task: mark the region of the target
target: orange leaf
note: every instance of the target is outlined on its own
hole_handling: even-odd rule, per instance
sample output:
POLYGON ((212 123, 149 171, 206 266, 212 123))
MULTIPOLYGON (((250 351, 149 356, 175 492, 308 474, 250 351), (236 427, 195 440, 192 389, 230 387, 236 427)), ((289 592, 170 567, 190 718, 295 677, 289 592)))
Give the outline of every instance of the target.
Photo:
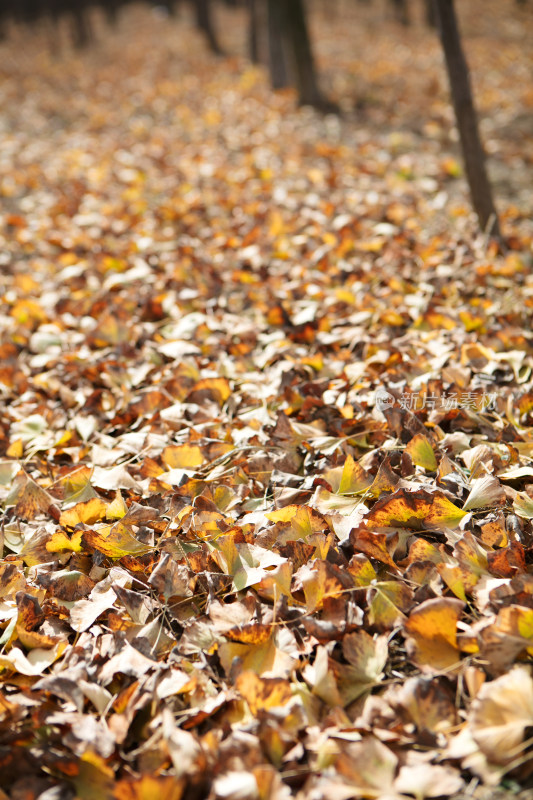
POLYGON ((361 527, 352 531, 350 538, 353 544, 355 550, 364 553, 367 557, 375 559, 386 564, 396 572, 398 571, 398 567, 393 560, 387 548, 387 541, 389 537, 384 533, 377 533, 370 531, 362 525, 361 527))

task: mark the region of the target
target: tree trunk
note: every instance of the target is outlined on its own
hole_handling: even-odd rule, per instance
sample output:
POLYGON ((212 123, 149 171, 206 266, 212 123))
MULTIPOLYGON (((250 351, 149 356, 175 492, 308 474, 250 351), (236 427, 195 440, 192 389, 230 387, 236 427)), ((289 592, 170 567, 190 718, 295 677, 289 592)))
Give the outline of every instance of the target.
POLYGON ((407 0, 392 0, 393 7, 395 19, 401 24, 406 26, 410 25, 409 12, 407 0))
POLYGON ((116 27, 118 25, 119 7, 119 0, 107 0, 103 3, 108 24, 112 27, 116 27))
POLYGON ((212 19, 211 6, 210 0, 195 0, 196 20, 197 26, 204 34, 208 43, 210 50, 217 55, 222 55, 222 50, 218 42, 212 19))
POLYGON ((288 71, 286 52, 284 44, 284 3, 292 0, 267 0, 268 19, 269 68, 272 87, 276 89, 284 88, 290 85, 288 71))
POLYGON ((289 56, 290 69, 293 73, 300 104, 321 107, 325 105, 323 97, 319 89, 303 0, 283 0, 283 36, 289 56))
POLYGON ((87 8, 82 5, 75 4, 72 9, 72 37, 73 43, 76 49, 80 49, 88 46, 92 38, 92 34, 90 22, 87 13, 87 8))
POLYGON ((265 0, 248 0, 249 18, 249 56, 253 64, 269 65, 268 26, 268 11, 265 0))
POLYGON ((436 28, 437 24, 436 15, 436 10, 434 0, 425 0, 425 20, 428 27, 432 28, 436 28))
POLYGON ((258 15, 257 0, 249 0, 248 4, 249 14, 249 25, 248 29, 249 35, 249 41, 248 45, 249 49, 249 55, 250 59, 253 64, 260 64, 259 53, 259 30, 258 15))
POLYGON ((460 38, 453 0, 435 0, 438 25, 446 63, 452 98, 462 149, 466 173, 473 205, 482 231, 489 231, 498 238, 500 237, 499 223, 485 166, 485 156, 478 129, 478 122, 471 89, 469 73, 460 38))

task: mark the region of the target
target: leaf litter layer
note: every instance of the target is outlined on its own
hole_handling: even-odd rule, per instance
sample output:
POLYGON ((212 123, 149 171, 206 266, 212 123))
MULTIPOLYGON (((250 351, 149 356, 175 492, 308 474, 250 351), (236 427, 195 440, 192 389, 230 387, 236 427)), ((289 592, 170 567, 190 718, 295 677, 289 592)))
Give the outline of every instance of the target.
MULTIPOLYGON (((533 441, 531 228, 525 205, 531 161, 516 116, 532 105, 531 90, 518 79, 531 65, 530 54, 516 49, 531 18, 510 10, 498 24, 498 53, 485 32, 472 42, 473 59, 495 57, 498 65, 480 78, 480 103, 491 116, 488 144, 500 173, 521 177, 501 211, 512 248, 503 257, 474 232, 453 143, 438 50, 431 38, 384 24, 369 46, 373 20, 360 10, 361 28, 330 19, 318 50, 325 80, 349 109, 355 74, 360 106, 342 121, 295 108, 291 94, 270 94, 262 74, 237 59, 216 62, 206 55, 186 20, 171 26, 140 8, 125 14, 119 33, 102 35, 96 51, 52 60, 41 33, 2 44, 2 260, 0 324, 0 489, 2 505, 0 759, 4 797, 36 797, 55 786, 64 798, 410 798, 498 795, 497 787, 527 787, 531 773, 529 732, 533 723, 533 441), (497 137, 507 124, 516 138, 497 137)), ((238 30, 243 19, 228 12, 223 30, 238 30)))

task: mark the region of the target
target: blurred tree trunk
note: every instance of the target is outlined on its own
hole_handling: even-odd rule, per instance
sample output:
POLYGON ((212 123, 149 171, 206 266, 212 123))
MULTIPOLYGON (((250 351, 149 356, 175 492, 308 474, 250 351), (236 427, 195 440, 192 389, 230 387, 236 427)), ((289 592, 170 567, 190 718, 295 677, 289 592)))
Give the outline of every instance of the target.
POLYGON ((425 17, 426 23, 430 28, 436 28, 437 24, 435 4, 434 5, 434 0, 425 0, 425 17))
POLYGON ((392 4, 394 8, 394 13, 396 21, 397 21, 403 25, 408 26, 410 22, 408 4, 407 0, 392 0, 392 4))
POLYGON ((269 37, 268 33, 269 25, 269 10, 266 0, 248 0, 249 15, 249 38, 250 58, 254 64, 269 65, 269 37))
POLYGON ((248 0, 249 18, 249 52, 251 63, 269 65, 268 24, 268 11, 265 0, 248 0))
POLYGON ((284 4, 293 0, 267 0, 268 20, 267 18, 268 30, 269 66, 272 88, 277 89, 285 88, 290 85, 285 45, 284 29, 284 4))
POLYGON ((72 38, 75 48, 80 49, 88 46, 92 38, 92 34, 90 22, 87 11, 87 7, 83 4, 78 3, 74 3, 71 9, 72 29, 72 38))
POLYGON ((249 39, 248 41, 249 57, 253 64, 260 64, 259 51, 259 33, 258 10, 258 5, 257 0, 249 0, 248 4, 249 16, 249 25, 248 29, 249 39))
POLYGON ((283 12, 283 36, 291 71, 293 73, 300 104, 318 107, 324 106, 324 99, 319 89, 315 65, 308 28, 306 13, 303 0, 282 0, 283 12))
POLYGON ((177 13, 176 5, 177 5, 176 0, 152 0, 153 5, 162 6, 167 11, 169 16, 175 17, 177 13))
POLYGON ((482 230, 488 231, 500 239, 499 223, 486 170, 485 155, 479 133, 477 116, 472 95, 468 66, 463 52, 453 0, 434 0, 441 41, 444 53, 457 125, 459 132, 466 174, 473 204, 482 230))
POLYGON ((120 0, 104 0, 103 4, 108 23, 112 27, 116 27, 118 23, 120 0))
POLYGON ((209 46, 210 50, 217 55, 222 55, 222 50, 218 42, 212 18, 212 11, 211 0, 195 0, 196 22, 197 26, 204 34, 209 46))

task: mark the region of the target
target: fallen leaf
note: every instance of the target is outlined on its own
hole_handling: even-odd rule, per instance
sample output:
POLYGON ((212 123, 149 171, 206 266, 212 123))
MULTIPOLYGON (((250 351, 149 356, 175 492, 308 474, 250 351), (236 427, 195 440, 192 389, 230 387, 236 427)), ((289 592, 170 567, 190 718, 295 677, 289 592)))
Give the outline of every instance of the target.
POLYGON ((460 618, 465 604, 458 599, 444 598, 436 598, 425 601, 411 611, 408 619, 404 624, 404 630, 407 635, 406 646, 411 659, 424 671, 442 671, 453 670, 458 664, 460 657, 457 641, 457 623, 460 618))
POLYGON ((455 527, 467 513, 453 504, 446 496, 439 492, 429 492, 422 489, 411 491, 400 489, 376 502, 365 519, 366 524, 382 527, 411 527, 415 529, 420 529, 424 526, 430 525, 455 527))

